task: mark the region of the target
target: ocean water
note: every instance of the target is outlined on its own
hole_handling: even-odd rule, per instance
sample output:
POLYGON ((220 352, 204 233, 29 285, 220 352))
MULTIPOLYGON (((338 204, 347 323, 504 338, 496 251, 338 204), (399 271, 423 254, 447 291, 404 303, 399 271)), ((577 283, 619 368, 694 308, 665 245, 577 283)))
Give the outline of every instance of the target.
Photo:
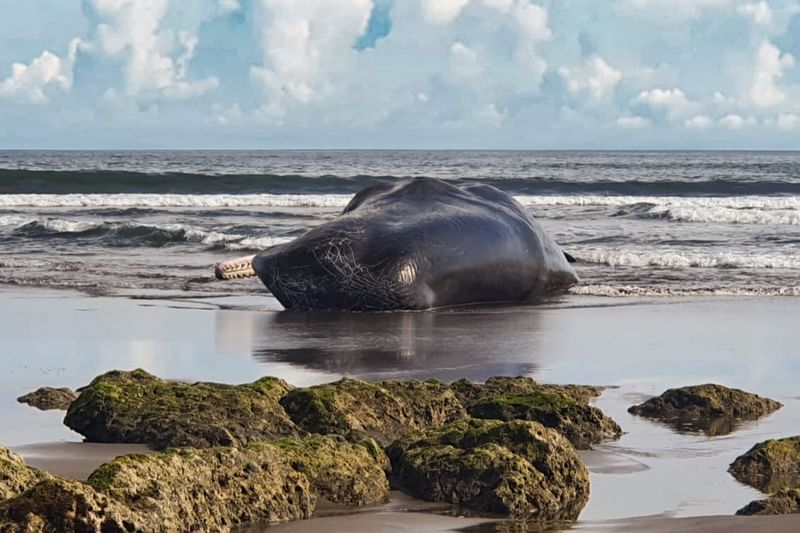
POLYGON ((402 151, 204 151, 108 152, 0 151, 0 284, 71 287, 99 294, 240 294, 267 290, 255 279, 221 282, 213 278, 213 265, 220 260, 252 253, 299 236, 312 227, 336 217, 352 195, 369 184, 427 175, 457 183, 483 181, 506 191, 527 207, 563 248, 577 259, 576 269, 582 281, 571 292, 602 296, 651 295, 739 295, 800 296, 800 152, 560 152, 402 151))

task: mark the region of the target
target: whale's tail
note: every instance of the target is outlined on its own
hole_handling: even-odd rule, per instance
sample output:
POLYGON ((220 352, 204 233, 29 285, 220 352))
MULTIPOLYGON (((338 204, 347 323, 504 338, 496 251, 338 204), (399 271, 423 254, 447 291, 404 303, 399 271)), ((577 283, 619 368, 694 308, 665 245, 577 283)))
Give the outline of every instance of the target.
POLYGON ((257 276, 253 266, 254 255, 247 256, 225 261, 218 263, 215 267, 215 275, 217 279, 224 280, 243 278, 257 276))

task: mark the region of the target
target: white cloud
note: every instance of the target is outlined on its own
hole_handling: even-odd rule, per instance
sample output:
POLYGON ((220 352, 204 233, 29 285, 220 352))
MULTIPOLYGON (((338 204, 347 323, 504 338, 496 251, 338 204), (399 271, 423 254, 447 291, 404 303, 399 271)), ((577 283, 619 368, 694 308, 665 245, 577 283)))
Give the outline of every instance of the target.
POLYGON ((742 128, 745 124, 745 120, 739 115, 735 114, 728 114, 719 120, 719 124, 724 127, 733 130, 738 130, 742 128))
POLYGON ((54 86, 66 91, 72 87, 72 70, 81 40, 77 38, 71 40, 68 49, 67 57, 63 59, 51 52, 46 50, 28 64, 16 63, 12 65, 11 75, 4 80, 0 81, 0 96, 11 97, 20 97, 37 104, 46 103, 48 99, 44 91, 46 86, 54 86))
POLYGON ((449 64, 451 70, 455 77, 467 79, 478 77, 483 73, 484 67, 477 53, 459 41, 457 41, 451 45, 449 53, 449 64))
POLYGON ((786 131, 791 131, 796 129, 800 123, 800 118, 798 115, 791 113, 784 113, 779 115, 776 121, 776 126, 780 129, 786 131))
POLYGON ((661 110, 665 111, 671 116, 675 116, 683 114, 689 111, 695 107, 688 99, 683 91, 679 88, 667 89, 656 88, 639 92, 638 96, 634 98, 633 102, 646 105, 655 110, 661 110))
POLYGON ((234 12, 239 10, 240 8, 239 0, 218 0, 218 4, 220 9, 223 13, 229 13, 234 12))
POLYGON ((476 115, 479 120, 491 126, 500 127, 506 118, 506 112, 498 110, 494 103, 489 103, 478 110, 476 115))
POLYGON ((724 8, 730 5, 730 0, 623 0, 621 5, 624 9, 645 14, 650 17, 660 19, 662 22, 667 21, 680 21, 700 17, 704 11, 709 10, 724 8))
POLYGON ((472 0, 421 0, 421 3, 424 16, 427 21, 434 24, 447 24, 453 21, 470 2, 472 0))
POLYGON ((684 124, 686 128, 693 129, 706 129, 712 126, 713 122, 711 118, 705 115, 698 115, 686 120, 684 124))
POLYGON ((775 46, 766 39, 760 44, 756 54, 755 71, 752 85, 750 91, 750 97, 757 106, 764 107, 770 107, 781 103, 786 99, 786 95, 779 82, 784 75, 784 71, 793 67, 795 63, 794 57, 788 53, 783 53, 775 46))
POLYGON ((519 28, 519 44, 517 55, 521 62, 529 67, 529 71, 536 76, 537 85, 547 66, 546 62, 539 56, 536 49, 539 43, 549 41, 552 37, 552 33, 548 25, 548 11, 543 7, 525 0, 518 0, 510 11, 519 28))
POLYGON ((169 0, 91 0, 98 17, 103 21, 97 25, 99 49, 105 56, 126 58, 126 92, 129 96, 159 94, 172 98, 186 98, 199 95, 219 86, 216 77, 197 81, 187 80, 187 65, 193 56, 197 41, 196 36, 183 32, 176 33, 161 30, 160 26, 169 6, 169 0), (177 59, 172 57, 177 50, 177 59))
POLYGON ((769 26, 772 21, 772 11, 767 3, 763 0, 756 4, 746 4, 738 7, 737 9, 738 13, 751 18, 755 24, 763 26, 769 26))
POLYGON ((372 0, 309 0, 303 3, 292 0, 260 0, 257 22, 262 30, 262 49, 264 56, 263 66, 251 67, 250 75, 263 89, 268 100, 267 106, 270 114, 281 115, 289 102, 307 104, 328 90, 337 71, 345 69, 356 53, 352 48, 354 42, 364 32, 372 10, 372 0))
POLYGON ((649 125, 650 121, 646 118, 639 116, 634 116, 630 117, 621 117, 617 119, 617 124, 620 128, 627 129, 640 129, 645 127, 649 125))
POLYGON ((622 78, 622 73, 605 62, 601 57, 595 55, 586 59, 583 65, 576 67, 562 67, 557 70, 567 83, 568 90, 572 93, 578 93, 584 90, 588 91, 592 99, 598 102, 609 101, 613 96, 614 90, 622 78))

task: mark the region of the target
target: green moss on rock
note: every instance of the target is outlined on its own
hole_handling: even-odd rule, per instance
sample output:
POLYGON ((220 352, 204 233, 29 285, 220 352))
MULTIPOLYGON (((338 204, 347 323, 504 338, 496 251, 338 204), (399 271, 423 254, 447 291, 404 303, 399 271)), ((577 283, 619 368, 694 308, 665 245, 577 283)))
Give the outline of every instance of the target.
POLYGON ((28 466, 20 456, 4 447, 0 446, 0 501, 17 496, 33 485, 42 480, 50 478, 49 474, 28 466))
POLYGON ((735 459, 729 468, 729 472, 738 480, 765 491, 771 492, 780 488, 796 488, 800 486, 800 435, 788 438, 768 440, 757 444, 745 453, 735 459))
POLYGON ((783 489, 766 499, 753 501, 736 512, 737 515, 768 515, 791 514, 796 514, 800 513, 800 490, 796 489, 783 489))
POLYGON ((140 369, 131 372, 119 371, 109 372, 94 379, 70 406, 64 421, 67 426, 94 442, 120 442, 149 444, 157 449, 180 446, 202 447, 240 445, 253 441, 298 434, 298 430, 283 410, 278 401, 292 387, 282 380, 275 378, 264 378, 252 383, 238 386, 213 383, 188 383, 164 381, 140 369))
POLYGON ((372 383, 358 380, 344 379, 333 383, 292 390, 281 399, 281 404, 292 419, 299 427, 311 433, 347 435, 352 438, 371 437, 384 445, 416 431, 441 425, 466 416, 464 408, 449 387, 437 381, 388 381, 372 383))
POLYGON ((667 390, 661 395, 629 408, 627 412, 636 415, 660 419, 711 419, 725 417, 752 420, 782 408, 782 403, 738 389, 734 389, 711 383, 667 390))
POLYGON ((275 448, 289 465, 296 470, 305 474, 311 482, 314 490, 321 496, 335 503, 351 506, 371 505, 386 502, 389 494, 389 486, 386 471, 388 467, 388 459, 381 448, 372 439, 359 443, 349 443, 339 436, 311 435, 303 438, 286 438, 255 446, 267 446, 275 448))
POLYGON ((557 432, 535 422, 519 421, 474 420, 459 421, 429 432, 424 438, 396 441, 386 450, 391 459, 393 484, 422 499, 456 504, 480 511, 507 514, 517 518, 541 520, 570 520, 576 518, 588 499, 589 491, 588 471, 569 442, 557 432))
POLYGON ((535 421, 557 430, 566 436, 576 447, 584 449, 604 440, 617 438, 623 433, 619 425, 587 402, 603 393, 601 387, 578 385, 551 385, 541 384, 529 377, 520 376, 514 377, 497 376, 490 378, 483 384, 461 379, 450 385, 470 415, 477 418, 508 420, 518 419, 535 421))

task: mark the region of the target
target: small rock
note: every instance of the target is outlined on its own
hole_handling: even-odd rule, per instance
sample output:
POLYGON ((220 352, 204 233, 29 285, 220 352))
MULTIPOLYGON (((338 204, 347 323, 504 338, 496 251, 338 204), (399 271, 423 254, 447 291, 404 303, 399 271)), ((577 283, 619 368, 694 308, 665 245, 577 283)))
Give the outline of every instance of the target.
POLYGON ((517 518, 541 520, 571 520, 576 518, 588 499, 589 491, 588 471, 569 442, 557 432, 534 422, 521 421, 503 422, 492 420, 462 420, 429 432, 425 438, 394 442, 387 450, 392 463, 393 484, 422 499, 456 504, 480 511, 507 514, 517 518))
POLYGON ((285 395, 280 402, 293 421, 304 430, 312 433, 344 435, 359 438, 364 436, 373 438, 385 446, 396 439, 427 428, 439 426, 466 416, 466 412, 451 389, 438 381, 388 381, 372 383, 358 380, 343 379, 336 382, 305 388, 294 389, 285 395))
POLYGON ((800 490, 794 489, 783 489, 766 499, 753 501, 736 512, 737 515, 768 515, 791 514, 796 514, 800 513, 800 490))
POLYGON ((730 466, 728 471, 738 480, 764 491, 771 492, 781 488, 800 488, 800 436, 779 439, 772 439, 757 444, 744 454, 736 458, 730 466))
POLYGON ((730 388, 716 384, 705 384, 667 390, 661 395, 629 408, 631 414, 657 419, 667 423, 679 431, 702 431, 711 435, 722 435, 734 430, 738 420, 753 420, 782 408, 782 403, 737 389, 730 388))
POLYGON ((184 446, 201 448, 205 447, 239 445, 276 437, 296 435, 300 433, 279 404, 279 399, 292 387, 281 379, 267 377, 246 385, 229 385, 214 383, 186 383, 165 381, 140 370, 128 371, 111 371, 94 379, 70 406, 64 421, 67 426, 94 442, 139 443, 148 444, 157 449, 184 446))
POLYGON ((77 397, 75 393, 69 388, 62 388, 42 387, 37 390, 17 398, 18 403, 25 403, 41 410, 67 410, 69 406, 77 397))
POLYGON ((453 384, 452 386, 471 416, 484 419, 515 420, 528 420, 535 421, 557 430, 569 439, 576 448, 585 449, 604 440, 619 438, 622 433, 620 426, 596 408, 588 404, 589 399, 599 394, 599 388, 571 385, 540 385, 530 378, 519 377, 515 378, 492 378, 483 385, 472 383, 462 380, 453 384))
POLYGON ((50 478, 50 475, 29 466, 25 463, 21 456, 9 450, 4 447, 0 446, 0 501, 17 496, 23 492, 28 488, 42 480, 50 478))

